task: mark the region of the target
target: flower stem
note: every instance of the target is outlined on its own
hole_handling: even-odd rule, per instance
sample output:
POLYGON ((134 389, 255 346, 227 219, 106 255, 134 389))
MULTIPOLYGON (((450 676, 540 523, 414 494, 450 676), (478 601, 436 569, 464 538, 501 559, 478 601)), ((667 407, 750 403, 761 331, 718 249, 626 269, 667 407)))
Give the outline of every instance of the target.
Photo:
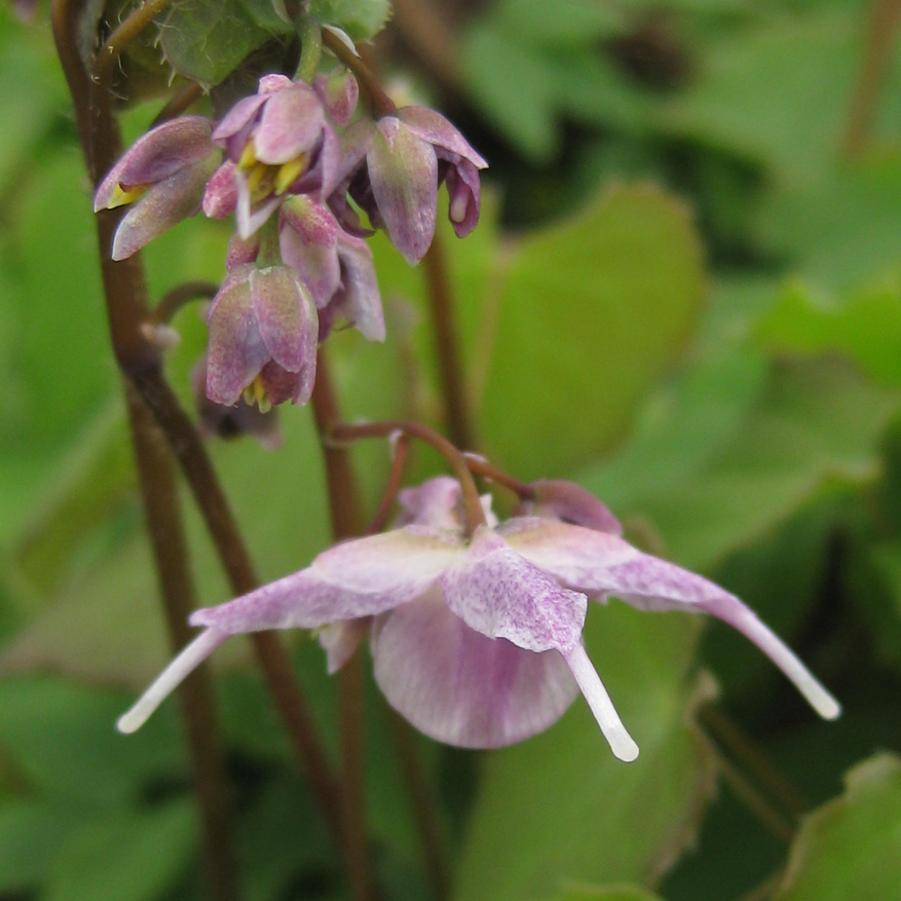
MULTIPOLYGON (((147 528, 159 580, 171 648, 175 653, 192 639, 186 619, 196 602, 171 455, 153 417, 131 385, 124 382, 131 434, 139 478, 147 528)), ((234 901, 238 896, 237 866, 233 840, 231 808, 220 733, 208 667, 201 664, 179 687, 178 694, 186 735, 200 820, 205 874, 210 898, 216 901, 234 901)))
POLYGON ((454 304, 441 235, 437 230, 432 243, 423 260, 423 271, 425 279, 433 328, 433 334, 445 404, 445 416, 450 437, 459 448, 471 449, 476 446, 465 382, 462 373, 460 353, 453 313, 454 304))
POLYGON ((153 128, 182 114, 202 96, 203 88, 199 83, 189 82, 178 89, 157 114, 151 122, 149 127, 153 128))
MULTIPOLYGON (((142 267, 138 257, 115 263, 108 252, 118 219, 117 211, 107 211, 96 215, 102 279, 112 345, 120 369, 154 415, 188 481, 235 593, 243 594, 257 585, 250 558, 199 436, 161 374, 159 350, 145 338, 142 327, 150 316, 142 267)), ((73 101, 81 144, 92 181, 96 184, 113 163, 120 146, 118 130, 111 111, 109 91, 100 91, 83 67, 76 38, 83 3, 78 0, 53 0, 51 11, 54 38, 73 101)), ((294 749, 311 782, 313 793, 327 822, 336 829, 337 790, 305 703, 295 684, 291 667, 275 635, 258 632, 253 639, 257 657, 294 749)), ((120 48, 138 33, 132 30, 139 21, 145 25, 164 8, 164 4, 148 2, 139 12, 154 11, 140 20, 129 17, 114 34, 114 38, 127 23, 132 23, 114 46, 120 48)))
POLYGON ((842 141, 843 154, 850 159, 857 158, 863 153, 869 142, 880 92, 889 68, 896 30, 901 19, 901 0, 873 0, 868 23, 863 58, 851 100, 842 141))
POLYGON ((187 304, 196 300, 211 299, 219 291, 219 285, 213 282, 203 281, 188 281, 178 285, 165 294, 154 308, 151 315, 152 321, 157 324, 168 324, 176 314, 187 304))
POLYGON ((535 493, 532 487, 502 470, 491 464, 484 458, 477 454, 467 453, 464 454, 468 468, 474 475, 478 475, 507 488, 516 494, 521 500, 528 500, 533 498, 535 493))
POLYGON ((298 25, 298 31, 301 43, 301 53, 296 75, 297 79, 312 83, 318 69, 321 58, 323 41, 321 25, 314 16, 305 13, 298 25))
POLYGON ((381 501, 366 530, 367 534, 375 534, 382 531, 386 526, 405 475, 409 454, 410 443, 407 435, 401 434, 394 443, 391 469, 381 501))
MULTIPOLYGON (((342 775, 341 808, 345 851, 355 901, 368 901, 375 896, 370 871, 366 823, 362 719, 364 682, 360 655, 355 655, 342 668, 339 678, 339 705, 342 775)), ((339 409, 327 358, 321 350, 317 362, 317 375, 312 397, 314 419, 321 442, 333 535, 337 540, 359 534, 362 518, 357 482, 348 450, 325 440, 340 417, 339 409)))
POLYGON ((467 458, 453 443, 437 432, 417 422, 396 420, 383 421, 354 424, 344 423, 334 426, 330 433, 331 440, 339 444, 364 438, 387 437, 396 432, 404 433, 432 446, 447 460, 460 484, 463 492, 464 509, 467 526, 470 533, 487 522, 476 485, 467 464, 467 458))

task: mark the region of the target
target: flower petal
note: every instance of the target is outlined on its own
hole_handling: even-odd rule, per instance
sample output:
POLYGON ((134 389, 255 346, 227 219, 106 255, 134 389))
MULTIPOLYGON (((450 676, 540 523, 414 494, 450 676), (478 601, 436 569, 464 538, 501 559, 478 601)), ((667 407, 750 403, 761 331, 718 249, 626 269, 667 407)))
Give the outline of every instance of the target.
POLYGON ((394 610, 379 621, 371 641, 376 682, 392 706, 422 732, 443 743, 470 748, 495 748, 521 741, 548 728, 567 710, 578 692, 562 657, 555 651, 539 653, 524 650, 503 639, 490 639, 470 628, 447 608, 436 591, 426 597, 394 610))
POLYGON ((562 588, 558 583, 514 551, 493 531, 482 527, 473 538, 469 553, 443 574, 441 582, 448 606, 470 627, 491 638, 505 638, 524 649, 532 651, 559 650, 566 653, 579 642, 588 604, 585 595, 562 588))
POLYGON ((350 121, 356 108, 359 96, 359 87, 355 78, 347 69, 339 69, 329 74, 321 74, 315 78, 313 85, 321 101, 334 121, 341 126, 346 126, 350 121))
POLYGON ((418 137, 432 145, 446 149, 458 155, 479 169, 488 168, 488 163, 466 140, 457 128, 450 123, 443 115, 430 108, 412 105, 400 108, 397 112, 397 117, 418 137))
POLYGON ((464 525, 460 510, 462 494, 458 480, 449 476, 437 476, 417 486, 402 489, 398 495, 398 502, 403 512, 402 518, 405 523, 417 523, 461 533, 464 525))
POLYGON ((340 283, 340 266, 337 253, 338 223, 328 208, 303 195, 289 197, 282 205, 279 237, 281 254, 284 261, 296 271, 303 282, 309 289, 318 308, 323 308, 333 296, 340 283))
POLYGON ((364 337, 372 341, 384 341, 386 336, 384 316, 378 284, 371 250, 365 241, 342 233, 339 237, 338 254, 343 284, 342 312, 364 337))
POLYGON ((131 708, 117 720, 117 730, 125 734, 130 734, 140 728, 171 692, 222 643, 230 636, 213 628, 203 631, 174 658, 131 708))
POLYGON ((250 272, 249 279, 254 309, 260 334, 273 360, 289 372, 297 372, 315 358, 317 345, 318 321, 314 304, 309 292, 288 266, 278 265, 264 268, 255 268, 250 272))
POLYGON ((225 148, 227 140, 245 129, 267 100, 267 96, 259 94, 254 94, 241 99, 231 108, 212 133, 212 139, 221 146, 225 148))
POLYGON ((238 190, 235 172, 236 166, 232 161, 228 160, 213 173, 205 187, 202 203, 202 208, 205 215, 210 218, 221 219, 231 215, 236 209, 238 197, 238 190))
POLYGON ((211 401, 229 406, 237 402, 244 388, 257 374, 269 358, 269 352, 260 335, 254 310, 247 270, 237 270, 226 281, 211 304, 208 321, 209 331, 207 370, 207 395, 211 401))
POLYGON ((310 566, 220 606, 195 611, 190 620, 193 625, 214 626, 230 634, 280 628, 315 628, 329 623, 382 613, 421 595, 435 582, 442 572, 462 551, 462 546, 434 531, 417 527, 409 527, 336 545, 319 555, 310 566))
POLYGON ((373 135, 367 158, 371 187, 378 210, 393 244, 411 264, 417 263, 428 249, 434 237, 437 188, 437 159, 431 146, 417 136, 394 116, 388 116, 380 120, 373 135))
POLYGON ((625 728, 605 688, 580 642, 564 657, 602 732, 616 757, 625 762, 632 762, 638 757, 639 748, 625 728))
POLYGON ((273 196, 261 202, 255 208, 252 202, 251 195, 244 173, 236 172, 238 195, 236 214, 239 235, 242 239, 247 240, 254 235, 281 203, 281 197, 273 196))
POLYGON ((254 135, 254 146, 257 158, 263 163, 274 165, 286 163, 310 150, 320 135, 324 122, 324 112, 318 97, 310 86, 304 83, 296 83, 269 96, 254 135))
POLYGON ((555 518, 567 523, 621 536, 623 530, 619 521, 606 506, 592 494, 574 482, 563 480, 538 480, 529 485, 533 497, 528 507, 529 513, 536 516, 545 516, 555 518))
POLYGON ((355 652, 370 626, 370 618, 344 621, 326 625, 318 632, 318 640, 326 655, 328 675, 332 675, 340 670, 355 652))
POLYGON ((446 181, 449 198, 448 216, 457 237, 462 238, 471 233, 478 223, 480 212, 480 179, 477 168, 467 160, 462 159, 447 169, 446 181))

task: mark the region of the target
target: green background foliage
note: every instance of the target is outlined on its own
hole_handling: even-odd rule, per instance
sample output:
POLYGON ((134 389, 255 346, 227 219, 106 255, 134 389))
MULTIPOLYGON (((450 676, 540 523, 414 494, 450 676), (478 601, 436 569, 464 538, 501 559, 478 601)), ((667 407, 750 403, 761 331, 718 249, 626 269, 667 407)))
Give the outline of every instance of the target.
MULTIPOLYGON (((606 499, 635 543, 707 574, 742 596, 789 641, 844 702, 843 719, 821 724, 770 666, 725 627, 674 614, 642 614, 615 603, 589 611, 588 646, 643 754, 628 768, 612 759, 580 702, 550 731, 517 747, 478 755, 417 742, 438 801, 456 900, 727 899, 753 892, 794 901, 892 897, 901 879, 897 695, 901 684, 901 254, 901 52, 893 48, 865 146, 851 158, 843 150, 851 100, 866 49, 867 9, 852 0, 740 2, 499 0, 433 5, 454 72, 432 65, 401 7, 374 48, 381 70, 449 114, 490 160, 481 227, 462 243, 442 224, 481 450, 518 477, 571 477, 606 499)), ((3 7, 0 23, 0 372, 4 383, 0 443, 0 896, 71 901, 202 897, 196 833, 181 726, 171 702, 134 738, 116 736, 113 721, 169 655, 142 526, 117 379, 105 332, 88 189, 45 15, 24 27, 3 7)), ((345 898, 339 864, 242 642, 234 640, 216 656, 216 690, 226 734, 244 895, 249 899, 345 898)), ((300 567, 328 542, 327 509, 314 431, 307 409, 281 410, 284 448, 271 454, 247 440, 209 446, 263 574, 273 578, 300 567)), ((390 330, 384 347, 342 331, 328 342, 347 416, 410 416, 440 425, 441 401, 422 278, 378 235, 373 242, 390 330)), ((290 39, 268 2, 184 0, 171 8, 160 33, 125 60, 122 77, 146 73, 124 120, 129 136, 140 134, 161 105, 169 70, 233 91, 232 69, 290 57, 290 39)), ((430 897, 384 701, 367 685, 367 810, 382 896, 403 901, 430 897)), ((181 225, 145 252, 153 297, 186 279, 221 279, 227 227, 199 221, 181 225)), ((292 658, 332 753, 336 736, 335 693, 314 640, 293 635, 292 658)), ((183 340, 166 361, 172 384, 190 405, 189 375, 205 340, 197 307, 175 319, 183 340)), ((229 595, 198 517, 184 498, 201 600, 215 604, 229 595)), ((316 12, 360 38, 375 35, 388 17, 387 4, 328 0, 316 12)), ((356 452, 370 505, 378 495, 389 455, 378 445, 356 452)), ((438 472, 439 460, 419 454, 418 473, 438 472)))

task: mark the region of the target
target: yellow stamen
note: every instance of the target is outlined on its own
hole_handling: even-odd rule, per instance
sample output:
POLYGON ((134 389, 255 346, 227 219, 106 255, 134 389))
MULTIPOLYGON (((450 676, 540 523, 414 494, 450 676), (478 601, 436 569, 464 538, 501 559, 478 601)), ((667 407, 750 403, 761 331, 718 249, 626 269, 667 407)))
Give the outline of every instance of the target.
POLYGON ((283 194, 300 175, 306 167, 308 157, 306 154, 302 154, 294 159, 280 166, 277 172, 275 180, 275 193, 279 195, 283 194))
POLYGON ((237 164, 238 168, 242 170, 248 170, 254 167, 258 161, 255 151, 253 141, 249 140, 245 145, 240 158, 237 164))
POLYGON ((120 184, 116 184, 111 197, 107 205, 107 209, 112 209, 132 203, 145 193, 147 186, 143 185, 138 185, 126 188, 120 184))
POLYGON ((250 406, 257 406, 262 413, 266 413, 271 409, 272 405, 266 393, 265 387, 261 375, 257 374, 253 380, 245 388, 243 392, 243 399, 246 404, 250 406))
POLYGON ((262 163, 257 163, 252 170, 249 171, 246 177, 252 203, 258 203, 268 197, 272 194, 275 180, 274 168, 262 163))

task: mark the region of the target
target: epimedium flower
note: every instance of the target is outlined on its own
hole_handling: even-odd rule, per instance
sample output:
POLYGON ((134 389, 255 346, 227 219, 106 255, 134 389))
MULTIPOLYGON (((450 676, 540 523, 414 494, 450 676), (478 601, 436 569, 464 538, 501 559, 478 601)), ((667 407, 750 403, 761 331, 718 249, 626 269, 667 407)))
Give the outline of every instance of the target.
MULTIPOLYGON (((487 167, 487 163, 445 117, 433 110, 419 106, 405 106, 381 118, 370 131, 365 149, 365 167, 361 162, 345 181, 352 197, 368 214, 373 226, 385 228, 393 244, 412 265, 424 256, 434 238, 438 186, 446 182, 449 195, 449 219, 458 237, 465 237, 477 225, 480 208, 480 170, 487 167)), ((345 154, 345 162, 354 157, 352 151, 345 154)))
POLYGON ((265 412, 272 406, 289 400, 297 404, 306 403, 310 398, 315 378, 318 337, 318 316, 310 292, 291 268, 283 265, 260 266, 250 263, 239 263, 232 268, 210 305, 208 316, 209 338, 207 357, 206 393, 209 400, 220 405, 233 406, 240 400, 265 412))
POLYGON ((239 233, 244 238, 249 237, 270 217, 287 193, 319 192, 330 189, 333 172, 337 168, 340 151, 338 140, 330 122, 330 110, 340 118, 349 117, 356 100, 355 88, 346 87, 334 97, 323 86, 318 90, 304 81, 293 81, 284 75, 264 75, 259 81, 257 93, 239 100, 215 128, 211 138, 225 150, 227 160, 212 179, 203 202, 206 215, 220 217, 235 208, 239 233))
MULTIPOLYGON (((122 732, 134 732, 184 677, 230 635, 269 629, 326 627, 321 636, 333 670, 349 657, 363 633, 369 631, 376 681, 391 704, 416 727, 439 741, 470 748, 501 747, 524 739, 553 725, 581 691, 615 755, 626 762, 635 759, 639 749, 624 727, 580 640, 589 598, 605 602, 612 594, 642 610, 678 610, 709 613, 740 630, 772 659, 823 717, 837 717, 839 705, 794 655, 739 599, 706 579, 636 549, 612 531, 566 522, 556 515, 516 516, 499 525, 491 516, 467 538, 462 525, 459 484, 440 477, 401 494, 405 524, 391 531, 339 544, 318 555, 308 567, 225 604, 196 611, 189 620, 204 631, 179 654, 117 725, 122 732)), ((582 496, 569 507, 585 512, 591 506, 582 496)))
POLYGON ((95 193, 94 211, 130 206, 117 227, 111 252, 113 260, 122 260, 136 253, 151 240, 182 220, 199 211, 206 182, 215 169, 221 154, 211 140, 212 126, 207 118, 196 116, 186 116, 162 123, 140 138, 119 160, 101 182, 95 193))

